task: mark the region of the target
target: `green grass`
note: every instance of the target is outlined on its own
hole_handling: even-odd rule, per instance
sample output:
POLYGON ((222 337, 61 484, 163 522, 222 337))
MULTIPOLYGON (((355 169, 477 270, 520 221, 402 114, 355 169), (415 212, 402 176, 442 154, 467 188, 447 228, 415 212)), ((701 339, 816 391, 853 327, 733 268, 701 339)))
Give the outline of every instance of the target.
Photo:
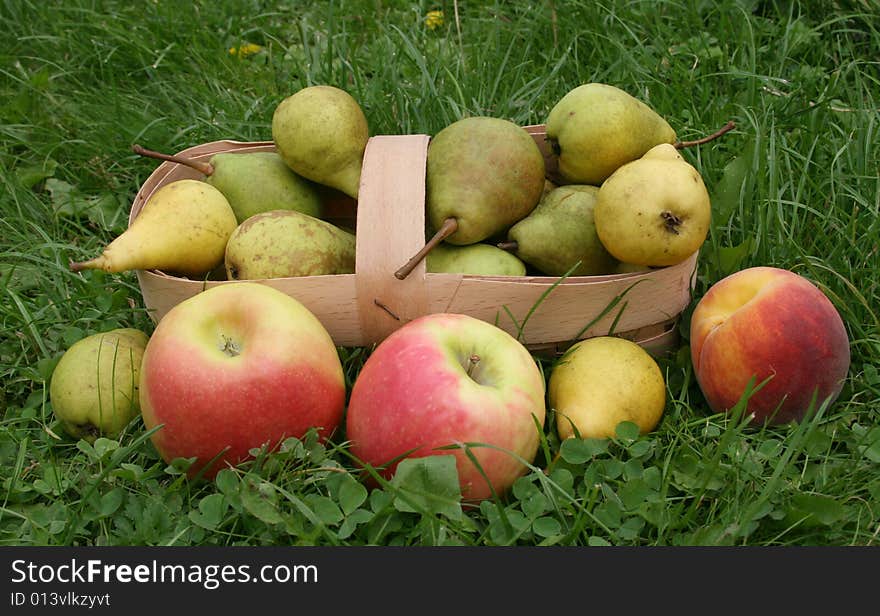
MULTIPOLYGON (((249 544, 514 545, 877 545, 880 541, 880 218, 880 81, 878 7, 873 0, 814 2, 735 0, 715 2, 407 2, 399 1, 135 3, 87 0, 52 3, 22 0, 0 5, 0 177, 0 524, 0 544, 133 545, 249 544), (343 441, 322 445, 310 436, 207 482, 188 482, 179 466, 162 463, 138 419, 117 440, 77 441, 63 435, 47 396, 53 367, 67 346, 88 334, 128 325, 151 331, 134 274, 72 273, 67 261, 92 256, 125 227, 130 200, 156 163, 131 154, 131 143, 170 152, 215 139, 268 140, 271 113, 281 99, 306 85, 325 83, 347 88, 363 106, 372 134, 434 133, 463 115, 482 114, 538 125, 563 93, 585 81, 610 82, 643 99, 669 120, 683 139, 697 138, 735 119, 735 131, 683 154, 701 171, 713 197, 713 225, 700 259, 695 298, 727 273, 754 265, 784 266, 808 277, 827 293, 845 321, 853 352, 849 377, 839 399, 799 425, 762 429, 710 412, 694 380, 686 349, 661 360, 668 386, 668 406, 658 430, 640 437, 623 426, 616 440, 558 442, 548 426, 533 470, 518 482, 508 498, 470 506, 457 500, 455 475, 443 458, 412 464, 391 481, 370 489, 360 481, 343 441), (432 32, 423 25, 426 12, 436 7, 445 10, 446 25, 432 32), (247 41, 264 46, 260 54, 240 59, 226 50, 247 41)), ((350 385, 369 349, 340 349, 350 385)))

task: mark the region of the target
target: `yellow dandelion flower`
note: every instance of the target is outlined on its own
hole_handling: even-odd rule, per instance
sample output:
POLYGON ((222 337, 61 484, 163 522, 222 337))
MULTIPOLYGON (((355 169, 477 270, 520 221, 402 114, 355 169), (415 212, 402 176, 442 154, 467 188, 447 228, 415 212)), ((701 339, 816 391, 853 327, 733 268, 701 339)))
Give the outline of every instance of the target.
POLYGON ((444 15, 442 11, 438 10, 432 10, 427 13, 425 20, 425 24, 428 29, 433 30, 444 25, 444 15))
POLYGON ((261 51, 263 47, 257 44, 251 43, 247 43, 236 47, 232 47, 228 50, 230 55, 237 56, 243 58, 253 55, 261 51))

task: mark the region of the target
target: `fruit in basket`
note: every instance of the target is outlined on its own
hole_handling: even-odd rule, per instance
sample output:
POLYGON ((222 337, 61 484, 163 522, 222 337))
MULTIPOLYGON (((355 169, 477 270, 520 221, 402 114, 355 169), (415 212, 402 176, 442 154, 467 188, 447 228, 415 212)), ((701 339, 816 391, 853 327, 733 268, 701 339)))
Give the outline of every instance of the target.
POLYGON ((222 263, 227 240, 237 226, 235 214, 225 196, 216 188, 200 180, 182 179, 163 185, 153 193, 128 228, 105 247, 100 256, 87 261, 69 263, 72 270, 99 269, 114 273, 138 269, 143 270, 156 269, 187 276, 202 276, 222 263))
POLYGON ((665 408, 666 388, 664 377, 655 359, 644 349, 634 342, 616 336, 600 336, 580 341, 568 349, 552 369, 548 383, 548 401, 550 408, 555 410, 555 425, 560 438, 614 438, 618 424, 625 421, 635 423, 643 434, 652 431, 660 421, 665 408))
POLYGON ((186 165, 204 174, 206 181, 222 192, 229 202, 239 224, 251 216, 261 212, 280 209, 291 209, 316 217, 321 216, 321 199, 316 186, 290 169, 277 152, 264 151, 242 152, 222 152, 212 155, 207 162, 190 157, 163 154, 134 144, 133 150, 141 155, 186 165))
POLYGON ((456 273, 489 276, 522 276, 526 274, 526 266, 518 257, 493 245, 482 243, 460 246, 445 243, 441 243, 432 250, 426 257, 426 271, 436 273, 456 273))
POLYGON ((609 254, 597 235, 593 214, 598 187, 586 185, 564 185, 556 188, 545 194, 536 208, 527 216, 512 226, 507 233, 507 241, 497 244, 502 248, 510 250, 521 259, 547 275, 561 276, 569 272, 575 276, 610 274, 618 262, 609 254))
POLYGON ((229 280, 247 280, 331 274, 353 273, 355 265, 355 235, 326 221, 291 210, 275 210, 254 215, 239 225, 231 235, 226 245, 225 260, 226 273, 229 280))
POLYGON ((434 136, 428 145, 426 172, 426 213, 432 235, 424 247, 395 273, 397 278, 404 279, 420 260, 442 240, 458 246, 480 242, 504 230, 530 213, 539 202, 545 186, 545 165, 543 155, 532 137, 524 130, 512 122, 498 118, 480 116, 461 119, 445 127, 434 136))
POLYGON ((274 112, 271 126, 272 136, 278 152, 290 168, 296 173, 317 183, 334 188, 356 199, 358 194, 363 156, 369 136, 367 120, 358 102, 347 91, 328 85, 317 85, 304 88, 282 100, 274 112))
POLYGON ((552 149, 558 157, 559 174, 570 183, 599 185, 623 164, 639 158, 654 146, 663 143, 673 144, 676 140, 676 133, 664 118, 646 104, 617 87, 601 83, 587 83, 570 90, 552 108, 546 120, 546 135, 552 149))
POLYGON ((840 315, 825 294, 806 278, 788 270, 772 267, 752 267, 732 274, 715 283, 699 301, 692 314, 690 329, 691 354, 696 378, 711 409, 718 413, 729 411, 745 394, 751 380, 756 390, 748 399, 748 412, 754 415, 754 422, 779 424, 803 420, 815 396, 815 409, 829 398, 833 401, 841 391, 850 366, 850 351, 847 333, 840 315))
POLYGON ((634 265, 653 266, 666 266, 680 263, 698 250, 707 237, 711 215, 710 197, 700 173, 682 158, 674 145, 662 144, 652 148, 642 157, 619 168, 600 186, 594 211, 596 229, 601 242, 612 255, 620 261, 634 265))
POLYGON ((544 380, 534 359, 523 345, 503 330, 487 322, 462 314, 434 313, 408 322, 381 342, 366 361, 353 385, 346 418, 346 434, 351 443, 351 451, 360 462, 371 465, 387 477, 392 476, 401 458, 454 454, 463 497, 468 500, 488 499, 493 491, 502 495, 527 468, 522 460, 532 462, 536 454, 545 417, 544 380), (471 460, 464 446, 479 463, 479 468, 471 460))
POLYGON ((141 370, 140 399, 144 424, 149 430, 161 426, 150 438, 165 462, 180 458, 196 458, 188 470, 190 477, 200 472, 209 478, 226 465, 234 465, 251 457, 251 450, 265 445, 271 450, 290 437, 302 438, 313 427, 326 438, 341 424, 346 392, 343 371, 334 342, 317 317, 293 297, 262 283, 232 282, 214 286, 175 305, 158 324, 147 345, 141 370))
POLYGON ((456 230, 445 239, 449 244, 464 245, 481 241, 504 229, 529 214, 539 201, 545 185, 543 156, 531 136, 519 126, 507 120, 488 117, 471 117, 457 121, 441 130, 429 143, 427 154, 426 187, 426 207, 431 226, 436 232, 450 217, 456 221, 456 230))
POLYGON ((147 334, 134 328, 120 328, 109 331, 90 335, 77 341, 66 350, 53 371, 50 384, 50 399, 54 413, 67 433, 77 439, 82 438, 92 442, 99 436, 114 438, 140 413, 138 389, 142 356, 148 340, 147 334))

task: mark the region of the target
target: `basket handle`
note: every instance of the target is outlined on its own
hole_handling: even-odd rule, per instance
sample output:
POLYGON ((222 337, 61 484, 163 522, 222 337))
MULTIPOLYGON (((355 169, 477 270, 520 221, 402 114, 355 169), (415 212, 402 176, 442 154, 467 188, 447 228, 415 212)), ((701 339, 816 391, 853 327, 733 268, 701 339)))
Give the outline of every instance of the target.
POLYGON ((365 149, 357 203, 355 279, 359 320, 366 344, 378 342, 409 321, 428 313, 429 303, 424 260, 402 281, 393 276, 396 269, 425 244, 425 187, 428 135, 381 135, 370 138, 365 149))

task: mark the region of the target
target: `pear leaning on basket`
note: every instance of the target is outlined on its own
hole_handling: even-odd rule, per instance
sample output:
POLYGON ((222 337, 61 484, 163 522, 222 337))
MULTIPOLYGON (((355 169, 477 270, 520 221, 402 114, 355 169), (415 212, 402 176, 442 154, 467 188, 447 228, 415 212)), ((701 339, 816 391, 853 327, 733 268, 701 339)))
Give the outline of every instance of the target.
POLYGON ((433 234, 422 249, 395 272, 395 278, 404 279, 429 252, 442 241, 457 245, 474 244, 501 232, 529 214, 538 204, 545 187, 545 161, 539 148, 531 136, 519 126, 507 120, 477 115, 459 120, 445 127, 435 135, 428 146, 426 169, 426 215, 433 234))
POLYGON ((228 280, 243 280, 355 273, 355 235, 326 221, 292 210, 274 210, 254 215, 239 225, 227 242, 225 257, 225 268, 228 280))
POLYGON ((299 175, 312 181, 338 190, 353 198, 357 198, 364 153, 369 136, 367 120, 357 101, 346 91, 332 86, 317 85, 304 88, 284 99, 276 108, 273 114, 271 126, 272 137, 278 152, 288 166, 299 175))
POLYGON ((227 241, 237 225, 235 214, 228 201, 218 189, 202 181, 184 178, 164 185, 152 195, 128 228, 108 245, 99 256, 85 262, 71 262, 70 267, 75 271, 86 269, 98 269, 113 273, 139 269, 143 270, 156 269, 188 276, 202 276, 222 264, 227 241))

